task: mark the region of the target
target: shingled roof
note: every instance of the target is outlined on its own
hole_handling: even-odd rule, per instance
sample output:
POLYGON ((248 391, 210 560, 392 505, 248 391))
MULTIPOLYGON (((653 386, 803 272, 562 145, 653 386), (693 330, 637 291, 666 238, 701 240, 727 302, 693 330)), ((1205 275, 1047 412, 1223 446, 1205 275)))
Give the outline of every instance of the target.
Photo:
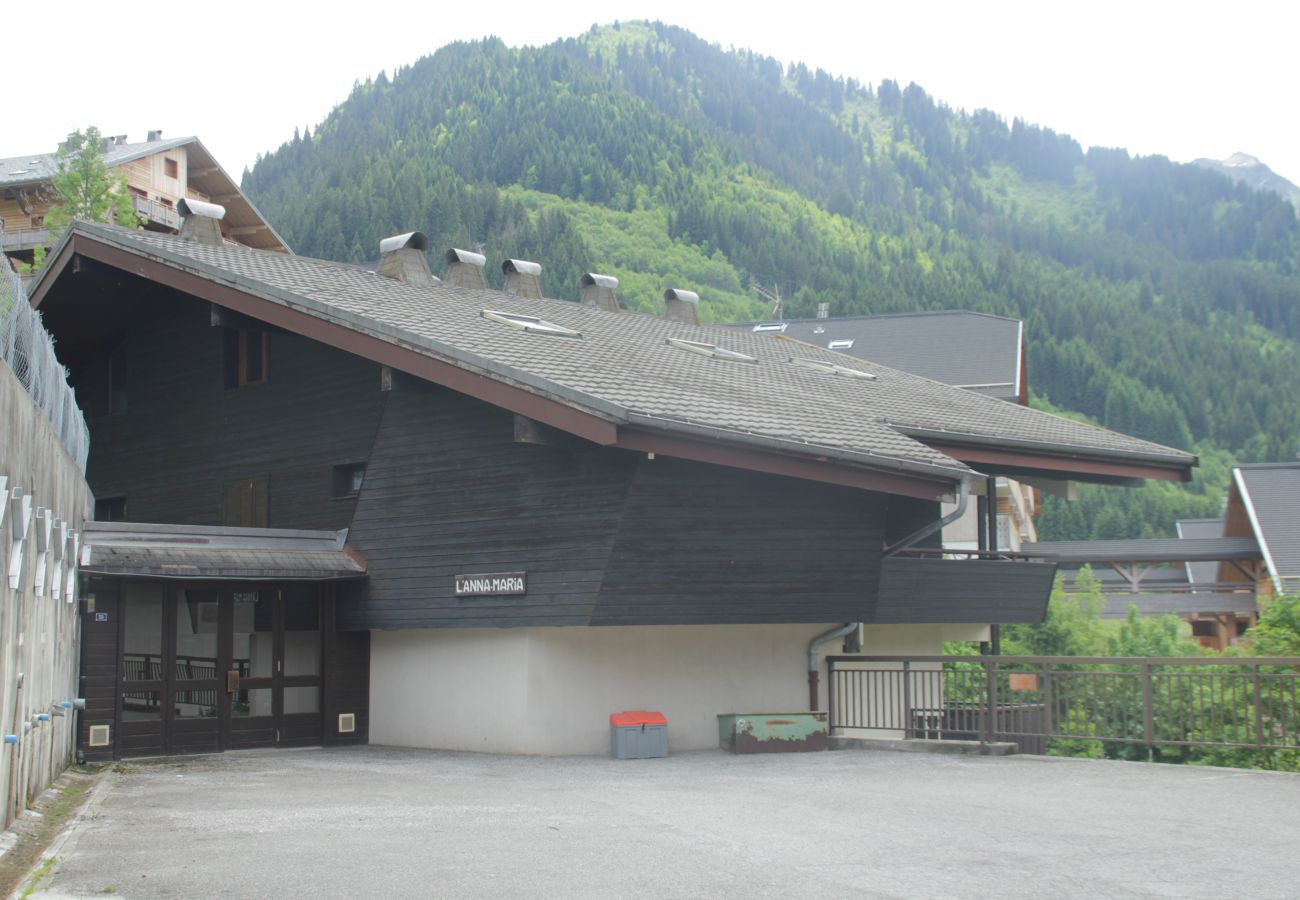
POLYGON ((1011 402, 1020 400, 1023 381, 1023 325, 1019 320, 969 311, 941 311, 751 323, 733 326, 761 333, 778 334, 878 363, 1011 402))
POLYGON ((1275 590, 1279 593, 1289 593, 1300 590, 1300 462, 1264 464, 1243 464, 1234 468, 1235 486, 1249 516, 1251 527, 1261 547, 1275 590))
POLYGON ((606 311, 566 301, 532 299, 440 283, 417 287, 351 266, 230 245, 212 246, 170 236, 77 222, 56 250, 31 295, 38 306, 72 256, 81 255, 158 280, 267 321, 384 361, 401 352, 398 367, 477 396, 490 397, 487 385, 522 392, 563 410, 550 423, 607 444, 648 451, 658 447, 647 435, 728 447, 799 458, 806 464, 918 478, 945 494, 973 470, 947 448, 964 444, 977 456, 1010 451, 1059 460, 1065 477, 1089 477, 1100 472, 1186 478, 1196 459, 1190 454, 988 397, 810 345, 716 327, 695 326, 635 313, 606 311), (578 332, 571 336, 524 331, 484 316, 485 310, 534 317, 578 332), (750 359, 715 359, 671 344, 674 339, 719 346, 750 359))

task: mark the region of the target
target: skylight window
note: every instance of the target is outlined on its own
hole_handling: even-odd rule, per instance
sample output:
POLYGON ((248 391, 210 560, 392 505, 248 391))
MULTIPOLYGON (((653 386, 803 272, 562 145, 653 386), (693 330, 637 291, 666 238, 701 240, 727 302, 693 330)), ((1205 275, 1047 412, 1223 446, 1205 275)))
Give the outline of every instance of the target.
POLYGON ((854 344, 854 339, 840 339, 838 340, 831 340, 828 344, 828 349, 835 350, 844 350, 851 349, 854 344))
POLYGON ((789 323, 780 322, 775 323, 759 323, 753 326, 752 331, 755 333, 766 333, 773 332, 784 333, 787 329, 789 323))
POLYGON ((795 365, 827 374, 873 381, 878 379, 876 375, 865 371, 824 361, 804 358, 791 358, 790 362, 795 365))
POLYGON ((677 338, 668 338, 666 342, 679 349, 716 359, 745 362, 757 362, 757 358, 752 356, 704 342, 691 341, 677 338))
POLYGON ((532 316, 488 310, 482 310, 481 315, 485 318, 530 333, 569 337, 582 338, 582 332, 532 316))

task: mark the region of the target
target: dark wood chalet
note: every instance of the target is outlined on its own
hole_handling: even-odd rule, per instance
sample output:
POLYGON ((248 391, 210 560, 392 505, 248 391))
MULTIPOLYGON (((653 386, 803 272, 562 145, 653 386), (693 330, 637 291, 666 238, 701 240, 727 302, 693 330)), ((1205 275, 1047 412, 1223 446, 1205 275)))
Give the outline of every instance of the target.
POLYGON ((1195 457, 802 343, 694 325, 694 294, 669 290, 665 318, 618 311, 611 278, 587 276, 582 304, 542 299, 535 265, 508 259, 506 292, 484 289, 480 256, 452 250, 443 279, 430 275, 419 233, 385 241, 377 271, 232 245, 196 213, 175 236, 77 223, 31 291, 91 422, 89 477, 101 525, 87 531, 83 746, 89 758, 346 740, 529 752, 598 752, 612 705, 650 704, 669 713, 675 747, 707 744, 712 715, 763 701, 776 708, 801 696, 808 641, 830 626, 861 622, 879 640, 937 641, 945 625, 1040 619, 1055 567, 1016 559, 947 559, 917 551, 937 546, 941 499, 961 496, 976 474, 1124 483, 1146 478, 1186 479, 1195 457))

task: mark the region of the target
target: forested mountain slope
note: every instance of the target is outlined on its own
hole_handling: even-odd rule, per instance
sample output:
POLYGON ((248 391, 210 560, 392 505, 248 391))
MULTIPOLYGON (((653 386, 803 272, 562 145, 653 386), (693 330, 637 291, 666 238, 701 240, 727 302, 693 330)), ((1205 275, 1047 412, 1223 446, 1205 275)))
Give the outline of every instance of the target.
POLYGON ((965 307, 1026 320, 1031 385, 1039 400, 1155 441, 1198 450, 1212 459, 1209 489, 1104 492, 1063 514, 1055 507, 1045 523, 1053 537, 1168 532, 1174 515, 1216 515, 1227 452, 1251 460, 1291 458, 1300 443, 1300 234, 1291 204, 1204 169, 1080 145, 1065 135, 986 112, 953 112, 914 85, 869 87, 741 51, 724 51, 669 25, 624 23, 541 48, 510 49, 498 41, 452 44, 396 73, 359 86, 324 122, 256 162, 242 186, 298 252, 348 261, 373 260, 381 237, 417 228, 429 233, 434 247, 482 247, 492 277, 506 255, 539 260, 548 294, 575 299, 583 270, 618 275, 625 306, 658 311, 666 286, 699 290, 703 315, 715 321, 762 318, 772 311, 753 288, 779 289, 789 316, 809 316, 824 301, 835 315, 965 307))

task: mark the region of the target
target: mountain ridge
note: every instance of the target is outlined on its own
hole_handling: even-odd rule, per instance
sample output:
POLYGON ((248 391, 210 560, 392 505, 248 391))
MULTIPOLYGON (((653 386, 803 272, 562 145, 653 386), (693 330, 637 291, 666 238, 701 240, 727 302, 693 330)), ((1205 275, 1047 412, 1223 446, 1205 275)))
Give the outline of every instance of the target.
POLYGON ((1255 156, 1239 151, 1222 160, 1203 158, 1194 159, 1192 164, 1227 176, 1233 180, 1258 190, 1271 192, 1286 199, 1300 211, 1300 187, 1277 173, 1255 156))
MULTIPOLYGON (((964 308, 1025 319, 1036 402, 1075 411, 1116 429, 1211 456, 1227 450, 1247 459, 1290 458, 1300 426, 1300 286, 1296 213, 1289 204, 1206 170, 1104 148, 1083 149, 1067 135, 982 110, 956 113, 915 85, 865 85, 741 50, 725 51, 671 25, 638 22, 600 28, 544 47, 512 49, 495 40, 456 44, 357 87, 322 123, 256 162, 243 188, 300 252, 348 261, 373 259, 379 238, 419 227, 435 246, 481 246, 494 260, 509 256, 540 260, 547 294, 575 299, 583 270, 616 274, 625 306, 655 312, 664 287, 698 290, 703 316, 714 321, 762 318, 770 307, 755 289, 779 290, 789 316, 809 316, 825 301, 836 315, 964 308)), ((1179 515, 1212 515, 1213 492, 1201 486, 1179 515)), ((1173 521, 1138 510, 1124 527, 1170 529, 1173 521)))

